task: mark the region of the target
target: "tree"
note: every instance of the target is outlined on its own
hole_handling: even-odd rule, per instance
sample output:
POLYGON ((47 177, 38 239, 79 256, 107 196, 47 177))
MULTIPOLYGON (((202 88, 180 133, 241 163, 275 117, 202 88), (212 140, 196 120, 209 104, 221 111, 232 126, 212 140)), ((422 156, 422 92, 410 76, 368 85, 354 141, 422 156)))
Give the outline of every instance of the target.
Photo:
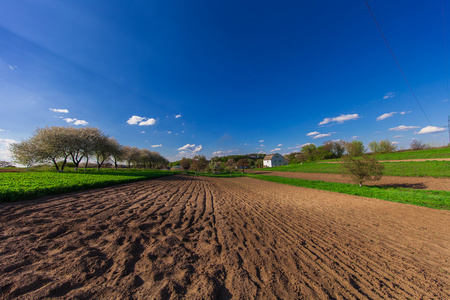
POLYGON ((12 144, 10 146, 10 151, 14 161, 22 165, 25 165, 28 171, 30 167, 40 162, 40 159, 37 153, 37 147, 33 144, 31 140, 26 140, 21 142, 12 144))
POLYGON ((215 172, 216 170, 216 162, 212 159, 211 159, 208 165, 209 168, 211 173, 215 172))
POLYGON ((242 169, 243 174, 245 169, 247 166, 248 168, 249 163, 247 159, 246 158, 242 158, 237 161, 236 166, 237 168, 242 169))
POLYGON ((208 161, 207 161, 205 156, 201 155, 195 155, 192 161, 191 168, 191 169, 197 172, 203 171, 208 165, 208 161))
POLYGON ((386 139, 387 140, 382 140, 378 143, 375 141, 373 141, 369 143, 369 147, 373 153, 389 153, 394 152, 397 148, 397 146, 386 139))
POLYGON ((111 149, 111 158, 114 164, 116 171, 118 168, 118 162, 122 160, 124 156, 123 146, 116 140, 113 138, 109 138, 109 141, 111 149))
POLYGON ((380 153, 381 151, 381 149, 379 143, 375 141, 371 141, 373 142, 370 142, 368 146, 369 146, 369 148, 372 152, 376 154, 376 153, 380 153))
POLYGON ((344 158, 341 164, 342 170, 342 174, 351 178, 354 182, 358 183, 361 188, 363 182, 368 181, 376 181, 381 179, 383 173, 384 167, 381 163, 377 161, 375 157, 370 157, 366 155, 360 158, 350 157, 344 158))
MULTIPOLYGON (((97 166, 97 170, 100 170, 101 166, 109 159, 115 154, 117 155, 120 146, 115 139, 110 138, 106 135, 102 135, 97 138, 94 144, 93 150, 96 160, 97 166)), ((117 169, 117 156, 114 160, 115 166, 116 171, 117 169)))
POLYGON ((263 159, 256 159, 254 164, 255 168, 262 168, 263 164, 263 159))
POLYGON ((314 144, 306 144, 308 145, 304 145, 301 149, 301 154, 302 152, 305 156, 306 161, 314 161, 315 157, 316 147, 314 144))
POLYGON ((366 151, 364 146, 362 142, 357 140, 353 140, 355 141, 345 143, 345 148, 348 156, 353 157, 362 156, 365 152, 366 151))
POLYGON ((0 168, 2 168, 10 166, 10 163, 8 161, 4 161, 0 160, 0 168))
POLYGON ((411 141, 410 148, 412 150, 423 150, 427 148, 427 145, 422 142, 421 140, 414 139, 411 141))
POLYGON ((191 161, 188 159, 184 157, 183 157, 180 162, 179 165, 185 170, 189 170, 191 165, 191 161))
POLYGON ((139 163, 140 156, 140 152, 138 148, 136 147, 124 146, 123 149, 123 159, 126 161, 128 168, 132 168, 131 167, 132 162, 136 167, 139 163))
POLYGON ((393 143, 386 139, 387 140, 381 140, 379 144, 381 151, 381 153, 389 153, 393 152, 397 150, 397 145, 393 144, 393 143))
POLYGON ((64 169, 67 159, 70 154, 69 150, 70 140, 66 127, 47 127, 36 129, 33 135, 29 141, 37 148, 33 149, 37 159, 42 162, 49 161, 53 162, 56 170, 62 172, 64 169), (61 167, 58 166, 58 161, 62 159, 61 167))

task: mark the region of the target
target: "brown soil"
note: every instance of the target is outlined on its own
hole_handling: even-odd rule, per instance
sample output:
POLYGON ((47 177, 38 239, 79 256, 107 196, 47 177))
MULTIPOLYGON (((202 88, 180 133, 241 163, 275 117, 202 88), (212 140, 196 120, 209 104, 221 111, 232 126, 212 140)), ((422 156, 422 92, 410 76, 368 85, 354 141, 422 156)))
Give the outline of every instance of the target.
POLYGON ((450 212, 372 199, 289 186, 247 178, 211 178, 172 176, 166 178, 18 203, 0 205, 0 298, 38 299, 47 297, 103 299, 303 299, 378 299, 383 298, 410 299, 450 299, 450 212))
MULTIPOLYGON (((416 189, 439 190, 450 191, 450 178, 419 177, 409 177, 387 176, 383 176, 380 181, 370 181, 364 182, 364 185, 374 185, 390 187, 400 187, 416 189)), ((258 171, 250 170, 245 172, 264 175, 268 175, 292 178, 297 178, 311 180, 318 180, 330 182, 349 183, 354 183, 347 177, 340 174, 318 173, 289 172, 269 171, 258 171)))

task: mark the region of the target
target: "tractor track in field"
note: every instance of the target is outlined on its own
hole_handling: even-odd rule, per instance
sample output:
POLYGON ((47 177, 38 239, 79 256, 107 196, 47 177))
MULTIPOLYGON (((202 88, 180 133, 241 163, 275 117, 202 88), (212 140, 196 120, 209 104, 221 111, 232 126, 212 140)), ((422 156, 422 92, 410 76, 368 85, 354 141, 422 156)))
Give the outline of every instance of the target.
POLYGON ((450 296, 450 212, 372 199, 284 185, 247 178, 207 178, 176 175, 168 177, 23 202, 0 204, 0 299, 37 299, 49 297, 110 299, 115 298, 146 299, 379 299, 387 298, 408 299, 444 299, 450 296))

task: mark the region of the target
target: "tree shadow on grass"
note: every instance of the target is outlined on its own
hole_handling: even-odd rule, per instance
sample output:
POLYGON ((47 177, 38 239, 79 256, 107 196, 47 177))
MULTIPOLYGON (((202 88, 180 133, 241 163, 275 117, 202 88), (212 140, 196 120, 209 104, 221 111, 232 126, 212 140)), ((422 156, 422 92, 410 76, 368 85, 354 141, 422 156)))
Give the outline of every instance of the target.
POLYGON ((416 189, 420 189, 422 190, 427 188, 427 186, 423 183, 398 183, 400 184, 392 183, 394 184, 390 184, 376 185, 376 187, 383 188, 401 188, 416 189))

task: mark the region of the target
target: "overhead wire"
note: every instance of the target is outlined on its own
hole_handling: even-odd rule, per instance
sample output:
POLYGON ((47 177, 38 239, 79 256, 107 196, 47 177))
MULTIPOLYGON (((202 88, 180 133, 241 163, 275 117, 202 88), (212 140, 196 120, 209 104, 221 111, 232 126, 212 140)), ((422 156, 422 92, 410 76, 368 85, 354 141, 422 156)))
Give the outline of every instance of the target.
POLYGON ((448 105, 448 122, 446 127, 448 127, 449 139, 449 143, 450 141, 450 98, 449 85, 448 66, 447 47, 446 31, 445 18, 445 13, 444 0, 442 0, 442 7, 443 27, 444 41, 444 45, 445 55, 444 53, 445 59, 446 79, 447 87, 446 85, 447 91, 447 100, 446 98, 448 105))
POLYGON ((430 125, 432 125, 428 117, 418 99, 412 88, 403 71, 399 63, 384 34, 368 3, 367 0, 364 0, 369 11, 371 15, 374 20, 376 25, 384 40, 390 52, 400 71, 403 77, 413 96, 419 106, 425 117, 430 125))
POLYGON ((447 91, 447 99, 446 99, 448 103, 449 113, 450 115, 450 96, 449 85, 448 66, 447 47, 446 31, 445 18, 444 0, 442 0, 442 7, 443 27, 444 41, 445 59, 446 79, 447 87, 446 85, 447 91))

